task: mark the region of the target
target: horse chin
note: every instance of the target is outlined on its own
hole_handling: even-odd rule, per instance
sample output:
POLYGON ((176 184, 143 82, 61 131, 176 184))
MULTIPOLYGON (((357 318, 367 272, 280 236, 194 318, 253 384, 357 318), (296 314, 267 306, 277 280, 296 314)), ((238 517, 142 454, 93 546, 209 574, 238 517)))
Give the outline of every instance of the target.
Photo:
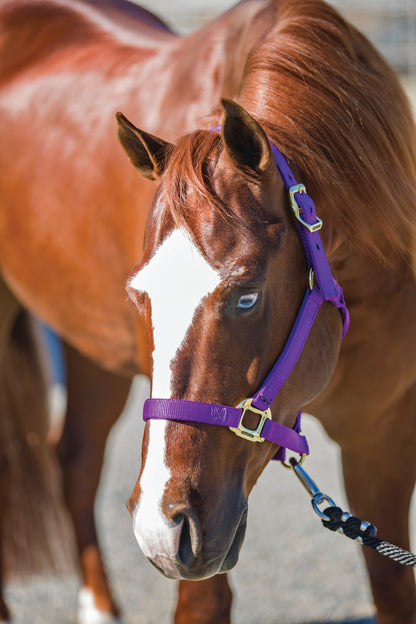
POLYGON ((176 565, 174 570, 172 569, 168 570, 167 568, 163 568, 156 563, 152 559, 148 558, 148 560, 156 570, 157 570, 166 578, 172 580, 180 580, 185 577, 183 577, 183 576, 177 568, 176 565))
POLYGON ((190 569, 184 569, 181 565, 176 565, 178 575, 167 574, 166 571, 159 569, 166 577, 170 578, 192 580, 196 581, 206 579, 229 571, 234 568, 237 563, 245 535, 247 523, 247 509, 245 509, 242 516, 230 547, 225 556, 226 557, 220 557, 190 569))

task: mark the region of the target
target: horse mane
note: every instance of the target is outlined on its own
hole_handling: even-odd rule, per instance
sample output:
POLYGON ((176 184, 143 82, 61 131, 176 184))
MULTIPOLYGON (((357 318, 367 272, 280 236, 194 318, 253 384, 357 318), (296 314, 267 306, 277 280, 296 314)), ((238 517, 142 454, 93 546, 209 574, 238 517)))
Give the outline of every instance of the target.
MULTIPOLYGON (((364 36, 348 23, 331 7, 321 0, 276 0, 270 4, 274 17, 272 26, 262 41, 250 51, 238 100, 262 125, 269 137, 288 159, 317 205, 318 214, 324 218, 323 234, 328 252, 333 262, 340 261, 352 250, 386 264, 395 265, 404 259, 409 264, 414 263, 416 232, 416 132, 409 103, 396 75, 364 36)), ((201 199, 207 200, 228 221, 231 215, 217 198, 210 184, 208 173, 219 154, 218 133, 198 131, 183 138, 174 149, 168 168, 165 183, 169 190, 166 194, 174 219, 185 225, 187 209, 187 189, 192 187, 201 199)))
POLYGON ((320 0, 276 0, 273 4, 276 18, 268 34, 249 56, 242 84, 239 100, 263 126, 273 142, 298 169, 301 180, 317 205, 318 213, 326 219, 324 234, 329 252, 341 258, 347 246, 365 254, 370 254, 383 263, 396 263, 401 257, 411 264, 416 242, 416 135, 410 105, 396 75, 364 36, 342 18, 335 9, 320 0))

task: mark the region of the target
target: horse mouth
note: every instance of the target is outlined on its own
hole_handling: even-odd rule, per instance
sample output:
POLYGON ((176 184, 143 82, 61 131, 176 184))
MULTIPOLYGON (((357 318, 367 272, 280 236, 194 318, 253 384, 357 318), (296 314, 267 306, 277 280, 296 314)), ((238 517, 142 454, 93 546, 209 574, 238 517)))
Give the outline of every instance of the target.
MULTIPOLYGON (((234 534, 231 545, 225 555, 217 556, 207 561, 202 560, 192 567, 188 568, 184 567, 176 561, 176 567, 181 578, 189 580, 200 580, 211 577, 217 574, 225 573, 234 568, 237 563, 246 532, 247 522, 247 505, 241 516, 240 521, 234 534)), ((166 577, 166 572, 162 572, 166 577)))
POLYGON ((246 507, 243 513, 232 543, 230 548, 218 572, 219 573, 225 573, 229 571, 234 568, 237 563, 239 557, 239 553, 241 549, 244 539, 246 531, 247 523, 248 508, 246 507))

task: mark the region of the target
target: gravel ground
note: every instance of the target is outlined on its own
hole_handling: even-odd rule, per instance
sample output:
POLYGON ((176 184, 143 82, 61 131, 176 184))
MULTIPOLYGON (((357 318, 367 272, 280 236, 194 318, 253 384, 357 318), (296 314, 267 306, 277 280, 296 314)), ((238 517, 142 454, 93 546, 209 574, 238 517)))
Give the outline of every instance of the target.
MULTIPOLYGON (((237 568, 230 575, 234 595, 233 616, 235 624, 369 624, 373 622, 370 596, 359 546, 343 537, 324 530, 311 509, 308 497, 293 475, 278 465, 269 465, 251 496, 247 535, 237 568)), ((135 541, 125 503, 138 476, 143 425, 140 418, 142 403, 148 393, 148 382, 142 378, 137 378, 123 414, 114 428, 108 443, 105 466, 96 507, 98 526, 109 571, 116 596, 123 608, 125 624, 168 624, 171 620, 175 604, 176 584, 163 578, 144 558, 135 541)), ((79 579, 74 576, 36 578, 24 583, 12 583, 6 590, 6 597, 14 613, 16 624, 76 624, 76 601, 79 579)), ((307 462, 307 469, 323 490, 344 508, 348 508, 343 490, 338 447, 327 438, 317 421, 306 416, 303 427, 311 446, 311 456, 307 462)), ((143 4, 156 11, 184 33, 232 5, 234 0, 214 0, 189 4, 189 0, 154 0, 143 4), (201 9, 200 5, 209 5, 209 11, 201 9)), ((411 96, 416 94, 414 83, 407 81, 411 96)), ((416 527, 416 510, 414 504, 412 514, 412 527, 416 527)))

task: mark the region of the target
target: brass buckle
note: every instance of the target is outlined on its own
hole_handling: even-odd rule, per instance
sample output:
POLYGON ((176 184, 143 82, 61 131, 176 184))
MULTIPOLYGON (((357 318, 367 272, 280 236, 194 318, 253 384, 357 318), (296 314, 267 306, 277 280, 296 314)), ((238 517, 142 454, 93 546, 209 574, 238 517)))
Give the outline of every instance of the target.
POLYGON ((299 184, 293 186, 289 188, 289 194, 291 206, 296 218, 309 232, 313 233, 319 231, 322 227, 323 223, 321 219, 316 216, 316 222, 313 224, 309 224, 301 218, 301 210, 295 198, 295 193, 306 193, 306 189, 303 184, 299 184))
POLYGON ((239 423, 237 427, 230 427, 230 430, 234 432, 238 436, 253 442, 263 442, 265 438, 260 437, 262 430, 266 421, 272 419, 271 409, 269 408, 264 411, 252 406, 253 398, 247 398, 236 407, 244 409, 243 410, 239 423), (246 428, 243 423, 244 417, 247 411, 251 412, 260 416, 257 426, 253 429, 246 428))

